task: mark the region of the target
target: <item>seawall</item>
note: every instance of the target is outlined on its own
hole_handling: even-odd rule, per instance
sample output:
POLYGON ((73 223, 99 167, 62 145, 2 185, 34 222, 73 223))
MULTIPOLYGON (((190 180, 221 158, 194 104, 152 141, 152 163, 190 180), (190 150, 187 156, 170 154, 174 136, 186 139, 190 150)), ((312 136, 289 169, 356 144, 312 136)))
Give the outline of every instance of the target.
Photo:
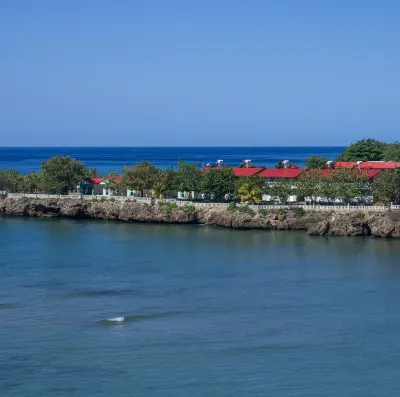
POLYGON ((315 211, 308 211, 302 216, 289 209, 283 210, 271 210, 261 213, 230 212, 223 208, 216 208, 185 206, 162 205, 127 201, 123 202, 113 201, 97 201, 61 199, 34 199, 24 198, 16 199, 6 198, 0 200, 0 214, 7 216, 56 217, 79 218, 124 221, 125 222, 158 223, 183 224, 205 224, 237 229, 294 230, 304 231, 311 235, 328 236, 368 236, 390 238, 400 238, 400 211, 371 212, 357 213, 358 212, 338 213, 315 211))

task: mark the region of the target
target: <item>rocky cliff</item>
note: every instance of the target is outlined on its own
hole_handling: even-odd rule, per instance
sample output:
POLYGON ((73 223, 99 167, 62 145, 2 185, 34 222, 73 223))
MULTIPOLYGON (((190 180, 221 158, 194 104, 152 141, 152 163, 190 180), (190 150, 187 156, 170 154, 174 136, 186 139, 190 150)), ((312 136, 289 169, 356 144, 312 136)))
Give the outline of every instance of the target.
POLYGON ((292 230, 300 230, 307 231, 310 235, 329 236, 367 236, 400 238, 400 214, 395 211, 382 213, 373 212, 369 213, 347 213, 309 212, 300 215, 290 210, 286 210, 248 213, 244 212, 230 212, 223 208, 196 208, 192 206, 176 207, 172 205, 145 204, 132 201, 121 202, 115 201, 102 201, 38 199, 29 199, 23 198, 15 200, 8 198, 0 200, 0 213, 11 216, 53 217, 86 218, 132 222, 159 223, 176 223, 180 224, 199 223, 241 229, 292 230))

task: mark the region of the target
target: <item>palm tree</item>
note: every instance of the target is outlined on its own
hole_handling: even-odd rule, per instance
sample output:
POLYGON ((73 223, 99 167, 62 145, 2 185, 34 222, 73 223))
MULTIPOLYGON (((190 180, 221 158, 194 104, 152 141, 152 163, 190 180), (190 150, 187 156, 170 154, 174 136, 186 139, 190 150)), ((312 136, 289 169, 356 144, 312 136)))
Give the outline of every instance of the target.
POLYGON ((152 192, 153 196, 157 197, 157 198, 161 199, 165 198, 165 194, 168 189, 166 189, 166 186, 161 182, 156 182, 154 186, 153 187, 152 192))
POLYGON ((262 196, 262 192, 260 188, 257 186, 253 184, 249 183, 243 183, 238 190, 238 194, 242 203, 249 204, 259 204, 261 201, 262 196))

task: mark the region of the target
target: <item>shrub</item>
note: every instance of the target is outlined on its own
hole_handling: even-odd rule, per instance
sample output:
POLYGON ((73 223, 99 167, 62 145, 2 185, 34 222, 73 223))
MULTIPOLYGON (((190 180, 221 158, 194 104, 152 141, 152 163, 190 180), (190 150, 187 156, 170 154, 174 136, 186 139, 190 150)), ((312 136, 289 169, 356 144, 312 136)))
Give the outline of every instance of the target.
POLYGON ((255 215, 255 211, 252 209, 247 205, 244 205, 237 207, 237 211, 241 213, 245 213, 251 215, 255 215))
POLYGON ((197 214, 195 206, 189 205, 184 205, 182 209, 190 218, 194 218, 197 214))
POLYGON ((230 202, 227 208, 227 211, 230 212, 234 212, 236 211, 238 207, 237 207, 235 202, 230 202))
POLYGON ((268 215, 268 210, 264 209, 259 209, 258 212, 259 214, 264 215, 268 215))
POLYGON ((115 198, 110 198, 111 203, 112 202, 115 202, 115 198))
MULTIPOLYGON (((167 215, 169 215, 171 214, 173 209, 176 208, 177 208, 177 204, 173 202, 163 202, 159 201, 158 204, 159 206, 163 207, 167 215)), ((155 204, 150 204, 153 205, 155 204)))
POLYGON ((101 202, 105 202, 106 201, 106 197, 102 196, 100 199, 101 202))
POLYGON ((286 214, 279 214, 278 217, 279 222, 280 221, 284 221, 286 216, 284 215, 286 214))
POLYGON ((305 208, 299 207, 294 207, 292 210, 292 212, 295 218, 303 218, 301 217, 305 216, 306 212, 304 209, 305 208))
POLYGON ((356 217, 360 219, 364 219, 365 217, 365 213, 361 211, 359 211, 356 213, 356 217))

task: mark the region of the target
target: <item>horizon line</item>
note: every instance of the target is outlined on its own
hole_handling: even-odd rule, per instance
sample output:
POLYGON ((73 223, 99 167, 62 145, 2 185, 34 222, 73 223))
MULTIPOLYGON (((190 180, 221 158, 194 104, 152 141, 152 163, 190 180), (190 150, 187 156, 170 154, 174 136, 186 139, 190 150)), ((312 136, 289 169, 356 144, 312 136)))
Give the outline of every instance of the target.
POLYGON ((231 145, 225 146, 221 145, 213 146, 88 146, 83 146, 0 146, 0 148, 19 149, 30 149, 47 148, 51 149, 56 148, 100 148, 98 149, 107 148, 170 148, 307 148, 312 147, 319 148, 323 147, 325 148, 329 147, 334 148, 340 148, 348 146, 346 145, 284 145, 256 146, 242 145, 244 146, 235 145, 231 145))

